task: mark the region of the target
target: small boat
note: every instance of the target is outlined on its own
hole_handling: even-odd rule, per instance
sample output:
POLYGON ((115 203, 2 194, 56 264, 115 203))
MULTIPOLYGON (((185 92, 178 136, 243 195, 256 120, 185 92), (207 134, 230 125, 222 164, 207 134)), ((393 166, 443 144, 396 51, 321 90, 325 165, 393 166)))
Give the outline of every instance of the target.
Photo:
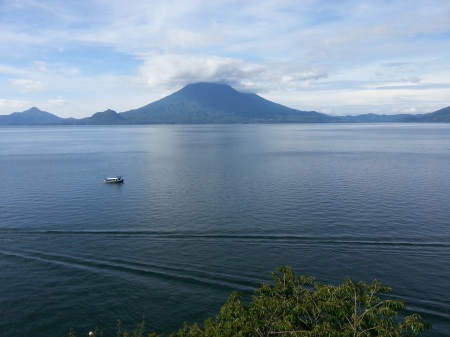
POLYGON ((104 178, 104 182, 110 184, 117 184, 122 183, 124 182, 124 178, 123 180, 122 176, 116 176, 118 177, 114 177, 104 178))

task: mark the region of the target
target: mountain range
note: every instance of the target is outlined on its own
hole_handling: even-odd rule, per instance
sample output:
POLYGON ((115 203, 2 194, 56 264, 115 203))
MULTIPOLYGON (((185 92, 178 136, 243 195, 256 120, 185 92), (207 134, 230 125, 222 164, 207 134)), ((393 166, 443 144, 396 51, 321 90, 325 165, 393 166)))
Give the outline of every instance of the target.
POLYGON ((354 116, 333 116, 313 111, 304 111, 291 108, 267 100, 255 94, 238 92, 229 85, 222 84, 201 82, 201 83, 190 84, 178 91, 164 98, 139 108, 119 113, 109 109, 105 111, 95 113, 89 117, 79 119, 71 118, 62 118, 34 107, 28 110, 0 116, 0 125, 100 125, 133 124, 220 124, 243 123, 338 123, 349 122, 353 123, 390 122, 411 122, 446 123, 450 122, 450 107, 426 114, 407 114, 387 115, 365 114, 354 116))

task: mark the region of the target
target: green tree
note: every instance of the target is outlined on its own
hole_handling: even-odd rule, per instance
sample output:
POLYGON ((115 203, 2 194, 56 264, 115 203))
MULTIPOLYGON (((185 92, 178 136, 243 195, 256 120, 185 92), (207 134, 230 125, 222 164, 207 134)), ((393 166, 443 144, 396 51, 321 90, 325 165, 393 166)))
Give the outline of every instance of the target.
MULTIPOLYGON (((298 337, 407 337, 418 336, 432 325, 423 321, 417 313, 405 317, 401 312, 405 310, 404 302, 382 298, 382 296, 390 292, 390 288, 375 280, 370 284, 355 282, 349 278, 337 286, 320 284, 312 277, 296 276, 290 267, 278 267, 272 275, 274 281, 272 285, 264 284, 255 291, 249 304, 245 304, 239 292, 232 293, 216 317, 207 319, 203 324, 184 325, 180 330, 169 336, 173 337, 298 337)), ((122 331, 120 320, 117 326, 117 337, 144 337, 144 318, 141 324, 133 331, 122 331)), ((96 337, 104 335, 97 327, 93 334, 96 337)), ((72 329, 68 337, 76 337, 75 333, 72 329)), ((158 337, 153 333, 147 337, 158 337)))
POLYGON ((320 284, 312 277, 296 276, 290 267, 279 267, 276 272, 272 274, 274 285, 265 284, 255 291, 251 301, 248 305, 244 303, 240 294, 236 292, 232 293, 216 317, 206 320, 202 326, 195 324, 191 326, 187 325, 170 336, 175 337, 231 336, 260 337, 278 336, 351 337, 364 337, 375 336, 384 337, 417 336, 431 326, 422 320, 419 315, 415 314, 405 317, 399 315, 405 309, 405 305, 399 301, 380 298, 391 290, 377 281, 367 284, 363 282, 355 282, 348 277, 342 284, 337 286, 320 284))

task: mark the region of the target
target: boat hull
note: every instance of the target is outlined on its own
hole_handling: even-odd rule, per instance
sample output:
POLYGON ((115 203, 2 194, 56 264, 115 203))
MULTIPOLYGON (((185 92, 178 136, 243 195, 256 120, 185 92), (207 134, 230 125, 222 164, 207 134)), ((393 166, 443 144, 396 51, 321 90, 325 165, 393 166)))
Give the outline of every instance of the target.
POLYGON ((123 178, 119 176, 120 177, 104 178, 104 183, 109 184, 120 184, 124 183, 124 179, 123 178))

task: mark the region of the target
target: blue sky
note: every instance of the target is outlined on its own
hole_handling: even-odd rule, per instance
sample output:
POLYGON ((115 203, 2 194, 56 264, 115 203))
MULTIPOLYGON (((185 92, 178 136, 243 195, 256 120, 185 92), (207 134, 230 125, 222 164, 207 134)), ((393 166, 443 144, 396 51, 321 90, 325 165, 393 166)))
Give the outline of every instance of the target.
POLYGON ((140 107, 166 96, 187 84, 202 81, 227 83, 240 91, 256 93, 269 100, 301 110, 314 110, 334 115, 373 113, 386 114, 431 112, 450 105, 450 0, 301 0, 185 0, 0 0, 0 114, 22 111, 34 106, 62 117, 86 117, 109 108, 121 112, 140 107))

